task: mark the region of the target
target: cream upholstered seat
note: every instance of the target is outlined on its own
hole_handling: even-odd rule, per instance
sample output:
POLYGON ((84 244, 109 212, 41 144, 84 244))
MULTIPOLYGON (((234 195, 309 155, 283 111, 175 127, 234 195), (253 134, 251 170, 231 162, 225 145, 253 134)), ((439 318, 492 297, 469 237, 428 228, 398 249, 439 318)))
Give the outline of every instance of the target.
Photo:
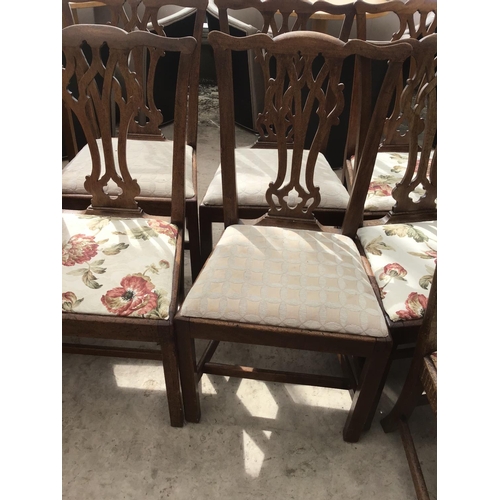
POLYGON ((187 317, 196 317, 277 326, 380 337, 388 337, 387 328, 376 298, 362 265, 357 249, 352 240, 341 235, 276 227, 233 225, 224 232, 199 278, 194 284, 181 308, 180 315, 187 317))
POLYGON ((416 223, 379 225, 360 228, 356 233, 367 257, 379 288, 383 306, 392 322, 404 320, 422 319, 426 308, 430 286, 437 262, 437 220, 416 223))
MULTIPOLYGON (((242 206, 248 205, 261 207, 264 211, 268 205, 266 198, 266 190, 269 185, 276 177, 278 165, 278 153, 276 149, 237 148, 235 154, 238 194, 238 203, 242 206)), ((319 205, 320 208, 331 208, 346 209, 349 197, 348 193, 339 178, 331 168, 324 155, 320 153, 317 160, 314 178, 315 183, 323 188, 322 195, 319 205)), ((222 206, 222 188, 221 167, 219 166, 207 190, 203 203, 208 206, 222 206)), ((303 168, 307 162, 308 152, 304 150, 303 168)), ((292 152, 291 149, 288 153, 288 161, 291 161, 292 152)))
MULTIPOLYGON (((132 176, 136 178, 141 188, 141 196, 163 198, 172 196, 172 169, 165 169, 165 165, 171 162, 173 151, 173 141, 153 141, 127 140, 127 163, 132 176)), ((88 171, 88 167, 92 160, 89 148, 85 147, 79 151, 73 160, 62 171, 62 185, 63 193, 70 195, 88 195, 84 186, 85 176, 88 171)), ((191 168, 186 168, 186 199, 192 199, 195 195, 191 168)), ((185 165, 191 165, 193 152, 193 147, 186 146, 185 157, 185 165)), ((112 138, 113 151, 116 163, 118 160, 118 138, 112 138)), ((117 186, 109 186, 108 192, 113 195, 118 194, 117 186)), ((103 155, 102 140, 98 139, 97 146, 102 159, 103 155)))

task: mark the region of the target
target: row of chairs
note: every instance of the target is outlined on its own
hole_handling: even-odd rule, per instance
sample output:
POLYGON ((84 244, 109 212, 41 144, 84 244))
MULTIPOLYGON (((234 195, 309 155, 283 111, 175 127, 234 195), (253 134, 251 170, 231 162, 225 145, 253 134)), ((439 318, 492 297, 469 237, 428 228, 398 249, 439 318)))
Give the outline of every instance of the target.
MULTIPOLYGON (((410 0, 406 3, 399 0, 375 4, 362 0, 338 5, 323 1, 295 0, 210 0, 194 1, 160 0, 152 2, 128 1, 122 2, 98 2, 109 9, 107 15, 102 13, 99 19, 128 30, 147 29, 165 36, 193 35, 198 41, 196 70, 191 74, 191 89, 197 89, 199 84, 199 68, 203 23, 207 18, 209 27, 239 36, 251 33, 262 32, 275 36, 284 32, 306 29, 317 12, 325 12, 329 15, 340 18, 340 26, 333 33, 345 42, 352 33, 354 20, 358 39, 367 39, 367 16, 375 16, 391 12, 397 19, 398 28, 390 37, 391 41, 405 37, 418 38, 434 32, 437 27, 437 4, 435 0, 410 0), (256 26, 238 22, 234 16, 243 12, 256 26), (210 21, 216 17, 221 22, 214 26, 210 21), (172 8, 182 9, 167 16, 172 8)), ((197 142, 197 93, 192 93, 189 116, 189 154, 191 166, 187 171, 186 216, 193 278, 197 276, 199 270, 213 247, 213 224, 222 221, 220 169, 216 174, 203 199, 198 201, 196 156, 197 142)), ((348 141, 353 145, 353 138, 347 138, 347 123, 344 119, 333 131, 321 149, 330 166, 322 172, 326 177, 320 181, 327 183, 332 190, 330 198, 324 197, 318 210, 319 216, 325 223, 340 225, 345 212, 352 175, 349 162, 343 166, 344 144, 348 141), (347 190, 340 186, 330 167, 345 168, 347 190)), ((235 122, 259 132, 256 109, 262 109, 264 98, 264 85, 258 64, 250 53, 236 54, 233 61, 237 75, 233 91, 235 102, 235 122), (253 109, 251 121, 237 116, 245 107, 245 103, 250 103, 253 109), (251 90, 247 94, 247 82, 251 90)), ((155 106, 162 110, 148 128, 152 136, 158 136, 157 123, 164 124, 172 120, 172 114, 176 74, 170 71, 177 61, 167 56, 160 61, 155 82, 151 83, 155 106)), ((251 169, 242 164, 237 166, 240 175, 244 175, 241 185, 254 187, 248 192, 240 191, 240 209, 243 217, 258 217, 268 209, 258 179, 265 173, 255 165, 251 169)), ((63 204, 64 208, 85 209, 90 198, 78 179, 88 160, 88 149, 84 147, 78 158, 63 174, 63 204)), ((171 192, 161 183, 155 187, 157 170, 152 165, 148 172, 140 173, 143 187, 139 200, 142 207, 150 214, 169 215, 171 192)), ((393 201, 390 196, 383 196, 380 189, 367 205, 367 218, 380 217, 389 210, 393 201)), ((387 173, 387 165, 393 166, 394 161, 386 157, 374 170, 384 178, 385 193, 399 178, 399 173, 387 173)), ((70 6, 86 6, 88 0, 63 1, 63 26, 73 24, 76 18, 70 6)), ((73 133, 73 140, 67 141, 70 160, 79 148, 73 133)), ((63 112, 64 130, 71 131, 74 121, 63 112)), ((395 110, 391 126, 393 136, 395 127, 400 125, 398 115, 399 110, 395 110)), ((255 148, 266 147, 266 139, 259 135, 255 148)), ((386 137, 391 152, 394 148, 393 142, 386 137)), ((253 154, 266 157, 262 151, 253 154)))
POLYGON ((82 126, 87 144, 63 172, 63 186, 69 171, 80 193, 63 193, 63 277, 63 332, 64 336, 158 342, 161 350, 63 344, 65 351, 163 360, 171 424, 176 426, 199 421, 201 410, 197 384, 204 373, 350 389, 354 400, 344 430, 345 441, 356 441, 370 424, 397 346, 415 342, 421 325, 437 259, 436 187, 437 183, 436 106, 436 35, 379 43, 340 39, 308 31, 235 37, 216 30, 208 34, 216 63, 221 123, 221 208, 225 230, 213 251, 200 254, 194 217, 189 221, 189 202, 196 208, 196 124, 201 32, 207 1, 176 2, 196 9, 195 24, 199 36, 174 39, 163 35, 153 20, 165 1, 129 2, 131 10, 123 10, 123 0, 108 2, 116 12, 113 25, 74 25, 63 5, 63 103, 82 126), (347 375, 341 378, 223 365, 210 361, 220 341, 317 350, 337 354, 347 375), (235 145, 233 53, 251 53, 262 71, 265 99, 257 122, 260 147, 239 149, 235 145), (177 64, 168 66, 176 75, 173 139, 168 141, 160 134, 161 113, 155 102, 154 77, 166 54, 177 54, 177 64), (367 194, 390 190, 389 179, 382 188, 372 174, 384 160, 401 175, 383 220, 367 218, 367 194), (321 153, 334 127, 347 118, 349 126, 345 166, 347 190, 321 153), (261 191, 267 208, 256 214, 245 211, 239 187, 248 183, 240 177, 244 163, 253 168, 262 164, 261 191), (183 258, 185 219, 188 231, 194 284, 184 295, 183 258), (332 208, 320 204, 337 190, 346 196, 341 222, 331 223, 332 208), (201 357, 195 354, 195 339, 211 341, 201 357), (373 84, 374 66, 385 66, 380 82, 373 84), (389 148, 381 157, 380 143, 389 148))

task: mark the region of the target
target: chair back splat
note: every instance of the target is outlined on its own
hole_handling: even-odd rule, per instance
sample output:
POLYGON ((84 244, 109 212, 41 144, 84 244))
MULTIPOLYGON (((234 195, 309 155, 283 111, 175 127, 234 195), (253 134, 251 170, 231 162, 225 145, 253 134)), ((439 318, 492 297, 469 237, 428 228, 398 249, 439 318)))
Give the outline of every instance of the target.
MULTIPOLYGON (((64 47, 65 65, 63 69, 63 101, 79 120, 86 137, 92 160, 92 172, 86 178, 84 186, 91 195, 91 203, 88 211, 130 211, 140 215, 142 211, 135 199, 140 193, 140 187, 129 171, 126 160, 126 151, 127 140, 133 140, 128 133, 131 126, 137 129, 148 128, 148 124, 140 125, 141 112, 152 117, 157 110, 149 108, 143 101, 143 88, 135 71, 130 69, 129 58, 137 49, 146 49, 149 57, 149 77, 154 78, 156 64, 166 49, 180 52, 179 77, 184 88, 179 85, 178 103, 187 102, 187 88, 184 81, 190 70, 191 61, 185 56, 192 53, 193 37, 188 40, 172 40, 165 44, 165 39, 156 35, 150 38, 146 32, 133 32, 126 38, 122 29, 103 30, 101 25, 76 25, 64 32, 64 47), (113 142, 111 110, 114 104, 117 108, 120 116, 120 125, 117 132, 117 138, 113 142), (107 185, 116 183, 119 194, 113 195, 106 191, 107 185), (71 81, 76 78, 78 95, 67 90, 71 81), (83 46, 88 46, 92 57, 86 58, 83 46), (108 50, 105 61, 102 57, 104 44, 108 50), (98 146, 100 142, 103 153, 102 159, 98 146), (117 150, 117 165, 113 149, 117 150), (106 38, 105 44, 102 42, 104 34, 106 38), (117 77, 119 73, 121 82, 117 77)), ((178 107, 179 123, 174 130, 173 164, 179 167, 172 170, 172 184, 178 182, 177 176, 184 174, 184 157, 186 130, 186 121, 181 118, 187 111, 178 107)), ((177 224, 182 223, 184 214, 184 203, 175 195, 172 205, 172 221, 177 224)))
MULTIPOLYGON (((195 278, 201 266, 198 212, 197 176, 198 95, 200 72, 201 42, 208 0, 103 0, 91 9, 82 9, 89 3, 85 0, 62 0, 63 26, 78 25, 78 12, 91 10, 91 25, 111 25, 129 32, 150 32, 165 38, 192 36, 198 41, 192 56, 189 77, 186 83, 189 95, 187 127, 186 172, 186 223, 189 236, 189 246, 192 277, 195 278)), ((171 193, 169 183, 164 181, 172 176, 172 165, 165 158, 171 158, 172 142, 163 135, 162 127, 173 122, 178 78, 179 52, 171 51, 160 56, 160 51, 146 53, 140 46, 130 52, 129 65, 141 87, 140 113, 128 123, 128 136, 137 140, 129 152, 129 166, 133 166, 138 181, 143 189, 136 199, 140 208, 152 215, 171 215, 171 193), (145 141, 157 141, 156 145, 145 141)), ((70 161, 63 169, 62 200, 64 209, 85 209, 91 199, 83 184, 81 171, 86 169, 91 157, 86 139, 78 121, 71 114, 67 115, 63 109, 64 126, 68 137, 73 137, 76 143, 68 149, 80 150, 75 158, 67 157, 70 161)), ((110 111, 112 118, 111 126, 112 136, 117 136, 121 118, 118 103, 112 102, 110 111)), ((120 71, 128 72, 121 62, 120 71)), ((70 82, 70 89, 75 91, 74 82, 70 82)), ((103 56, 105 60, 107 47, 103 47, 103 56)), ((121 78, 119 71, 115 77, 121 78)))
POLYGON ((63 352, 163 360, 171 425, 182 426, 184 422, 173 321, 183 290, 183 256, 185 200, 185 157, 189 75, 197 41, 192 37, 172 39, 146 32, 127 32, 118 27, 103 25, 70 25, 62 30, 63 65, 62 72, 62 100, 78 120, 85 134, 91 160, 82 174, 84 186, 91 200, 87 210, 63 210, 62 295, 62 336, 125 341, 156 342, 161 345, 159 350, 63 343, 63 352), (144 105, 142 81, 130 67, 132 53, 143 50, 150 62, 147 77, 154 78, 155 64, 165 52, 176 52, 179 56, 175 113, 176 121, 170 153, 164 159, 173 165, 172 174, 168 180, 172 193, 170 218, 147 215, 137 202, 141 188, 130 165, 131 144, 138 143, 127 134, 131 124, 137 124, 150 108, 144 105), (116 105, 119 118, 117 136, 113 136, 113 120, 111 110, 116 105))
POLYGON ((377 22, 377 17, 390 14, 397 18, 396 24, 398 27, 389 39, 392 41, 410 37, 411 38, 420 39, 437 31, 437 0, 408 0, 404 2, 397 0, 375 3, 363 0, 355 0, 354 5, 355 11, 357 38, 365 40, 380 40, 380 38, 376 38, 376 33, 372 33, 370 29, 370 22, 366 17, 371 14, 374 19, 370 21, 375 25, 377 22))
MULTIPOLYGON (((343 233, 354 238, 358 228, 363 224, 369 226, 386 222, 434 220, 437 216, 436 200, 437 196, 437 35, 430 35, 421 40, 409 39, 405 41, 413 46, 411 61, 412 70, 404 88, 399 95, 399 106, 401 110, 398 121, 404 126, 396 129, 392 127, 393 117, 386 117, 381 145, 387 144, 388 138, 397 143, 396 135, 405 142, 408 153, 405 157, 406 167, 402 177, 391 192, 395 204, 381 220, 363 222, 367 199, 372 194, 373 180, 373 169, 376 164, 371 159, 367 162, 357 153, 354 158, 361 158, 353 170, 355 180, 343 226, 343 233)), ((363 138, 358 130, 357 149, 361 150, 363 138)))
MULTIPOLYGON (((409 119, 402 107, 402 94, 415 70, 415 54, 404 64, 395 90, 393 103, 386 121, 384 132, 373 174, 369 194, 366 201, 364 219, 376 219, 382 217, 392 208, 394 201, 391 195, 392 189, 403 175, 408 163, 409 141, 409 119)), ((362 0, 358 0, 354 3, 356 11, 357 37, 361 39, 376 40, 422 39, 435 33, 437 29, 437 2, 433 0, 410 0, 406 2, 390 1, 376 4, 362 0), (395 30, 390 36, 386 30, 382 33, 377 31, 381 22, 395 30)), ((355 145, 357 140, 356 131, 360 124, 350 123, 346 145, 345 160, 343 174, 346 186, 350 193, 354 181, 356 156, 355 145)), ((371 78, 375 88, 378 84, 385 68, 381 65, 371 78)), ((422 116, 417 124, 412 124, 412 132, 417 131, 421 133, 426 121, 422 116)), ((352 106, 356 107, 361 99, 370 99, 369 94, 363 96, 358 92, 353 97, 352 106)), ((363 121, 357 114, 353 112, 350 119, 363 121)), ((354 87, 359 90, 359 86, 354 81, 354 87)))
POLYGON ((300 31, 307 30, 311 16, 319 12, 323 12, 339 17, 341 21, 340 30, 335 34, 343 41, 347 41, 355 20, 355 9, 353 3, 337 4, 322 0, 313 2, 308 0, 214 0, 219 12, 220 30, 226 33, 230 33, 230 26, 228 14, 228 9, 235 11, 242 9, 254 9, 262 15, 262 26, 255 26, 261 33, 270 33, 275 36, 291 31, 300 31))
MULTIPOLYGON (((338 5, 326 1, 290 0, 211 0, 208 7, 207 16, 210 31, 219 30, 234 36, 246 36, 260 32, 275 36, 291 31, 303 31, 311 29, 312 16, 320 12, 336 16, 336 20, 331 23, 335 25, 329 34, 347 42, 353 26, 355 17, 354 3, 345 3, 338 5)), ((233 53, 234 61, 233 70, 238 76, 239 83, 235 88, 236 112, 235 119, 238 124, 251 130, 256 131, 256 125, 255 121, 264 96, 259 74, 260 68, 253 60, 250 53, 233 53)))
POLYGON ((358 40, 344 42, 323 33, 298 31, 288 32, 272 38, 263 33, 237 38, 215 30, 208 35, 214 51, 220 98, 222 187, 225 230, 186 297, 176 318, 181 364, 181 376, 187 421, 198 422, 201 414, 198 386, 199 379, 203 373, 349 389, 355 394, 344 429, 344 440, 355 442, 370 424, 368 412, 379 390, 379 384, 391 346, 383 316, 353 241, 331 228, 326 228, 316 221, 314 212, 321 200, 323 187, 314 174, 322 165, 320 154, 321 146, 331 127, 337 124, 344 105, 342 74, 345 61, 351 57, 360 57, 369 61, 386 61, 388 70, 371 116, 364 143, 363 158, 374 159, 397 76, 403 63, 412 51, 411 45, 401 41, 378 46, 358 40), (252 223, 241 223, 238 204, 236 167, 238 151, 235 144, 235 122, 231 65, 233 51, 251 51, 261 66, 265 87, 265 104, 258 120, 262 135, 275 144, 275 148, 249 151, 264 151, 270 154, 267 158, 271 182, 261 176, 268 205, 267 213, 252 223), (344 377, 310 374, 212 363, 210 359, 219 341, 354 355, 365 357, 364 372, 358 384, 354 383, 348 370, 344 377), (318 115, 310 149, 305 148, 305 135, 313 115, 318 115), (213 341, 197 363, 195 338, 213 341))
MULTIPOLYGON (((273 37, 289 32, 309 31, 317 15, 327 15, 335 17, 330 23, 329 34, 344 42, 348 40, 353 25, 355 12, 354 2, 337 5, 326 1, 294 0, 211 0, 207 12, 207 18, 210 31, 221 31, 234 36, 243 37, 258 33, 263 33, 273 37)), ((261 114, 265 104, 266 85, 260 55, 250 51, 233 51, 232 58, 234 113, 234 122, 258 134, 253 149, 275 149, 277 144, 273 130, 268 127, 264 130, 266 118, 261 114)), ((322 165, 321 173, 328 178, 322 192, 327 193, 327 185, 332 188, 319 207, 321 220, 326 224, 340 226, 345 212, 348 194, 341 184, 334 170, 342 168, 345 141, 347 133, 348 121, 343 118, 332 120, 331 135, 327 134, 319 145, 322 165)), ((238 191, 240 215, 245 218, 256 218, 266 213, 268 206, 265 196, 266 184, 258 184, 257 177, 261 174, 274 180, 274 173, 264 166, 275 162, 264 158, 269 153, 253 151, 244 151, 242 147, 238 152, 237 175, 242 177, 238 191), (246 185, 249 189, 244 193, 246 185)), ((213 223, 223 221, 220 170, 212 180, 200 205, 200 225, 202 262, 206 259, 213 247, 213 223)), ((339 103, 335 114, 347 115, 349 111, 352 81, 342 78, 346 97, 343 103, 339 103)), ((310 149, 319 115, 313 112, 309 114, 311 121, 304 135, 306 149, 310 149)), ((334 105, 329 101, 336 99, 331 89, 327 94, 326 107, 334 105)), ((349 64, 343 64, 344 75, 352 70, 349 64)), ((272 70, 273 60, 268 68, 264 71, 272 70)))

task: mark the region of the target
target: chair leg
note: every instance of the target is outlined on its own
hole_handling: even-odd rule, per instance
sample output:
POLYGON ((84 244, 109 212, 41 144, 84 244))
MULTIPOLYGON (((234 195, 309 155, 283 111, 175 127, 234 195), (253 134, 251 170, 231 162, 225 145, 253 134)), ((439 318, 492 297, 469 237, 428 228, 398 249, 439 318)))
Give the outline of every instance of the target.
POLYGON ((180 362, 180 374, 185 414, 186 421, 190 422, 199 423, 201 416, 200 400, 199 391, 199 385, 196 370, 196 362, 195 345, 194 340, 188 336, 178 332, 178 343, 180 362))
POLYGON ((430 500, 430 498, 423 473, 411 433, 409 428, 408 423, 404 417, 401 417, 398 421, 399 429, 404 448, 417 497, 418 500, 430 500))
POLYGON ((377 409, 384 388, 388 377, 392 362, 395 357, 395 353, 397 350, 397 345, 393 343, 392 347, 386 367, 380 381, 380 384, 376 394, 372 408, 370 410, 366 425, 364 429, 365 431, 369 430, 377 409))
POLYGON ((189 245, 191 264, 192 281, 195 280, 201 269, 202 261, 201 261, 200 238, 199 232, 198 209, 196 201, 192 202, 188 201, 186 204, 186 222, 189 235, 189 245))
POLYGON ((350 411, 345 424, 343 432, 343 439, 347 442, 357 442, 363 431, 369 428, 373 417, 372 408, 378 404, 378 400, 383 384, 383 376, 387 368, 389 361, 391 352, 392 342, 376 342, 371 354, 366 360, 364 364, 360 379, 360 384, 354 395, 350 411))
POLYGON ((402 390, 394 406, 388 415, 381 420, 381 425, 386 433, 395 431, 400 424, 401 418, 409 419, 421 396, 423 391, 419 375, 419 364, 413 361, 412 363, 402 390))
POLYGON ((171 333, 165 336, 160 345, 162 354, 162 358, 166 387, 171 427, 183 427, 184 423, 184 417, 183 406, 179 376, 179 365, 174 336, 171 333))
POLYGON ((209 210, 204 210, 204 206, 200 206, 200 210, 199 214, 200 218, 200 228, 201 250, 201 259, 203 264, 205 263, 209 256, 213 248, 213 241, 212 222, 209 210))
POLYGON ((384 388, 387 380, 392 363, 396 359, 398 359, 399 347, 400 343, 393 339, 393 342, 390 357, 383 375, 381 381, 374 403, 373 407, 371 408, 367 422, 367 427, 365 427, 365 431, 369 430, 377 409, 384 388))

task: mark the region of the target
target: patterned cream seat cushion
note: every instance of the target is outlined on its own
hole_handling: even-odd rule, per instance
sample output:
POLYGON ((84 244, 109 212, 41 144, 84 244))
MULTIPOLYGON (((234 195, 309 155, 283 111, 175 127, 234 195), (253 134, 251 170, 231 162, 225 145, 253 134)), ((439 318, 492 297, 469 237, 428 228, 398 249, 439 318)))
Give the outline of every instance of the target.
POLYGON ((63 213, 62 254, 62 309, 67 312, 136 317, 158 319, 168 319, 170 302, 172 294, 172 272, 176 249, 177 227, 163 220, 140 218, 119 218, 63 213))
POLYGON ((430 221, 411 224, 400 224, 384 225, 360 228, 357 235, 366 254, 380 290, 384 308, 392 321, 410 320, 422 318, 426 308, 432 279, 437 262, 437 221, 430 221))
POLYGON ((226 229, 183 303, 180 314, 185 317, 205 318, 273 326, 307 329, 375 337, 386 337, 388 333, 383 315, 363 267, 360 256, 352 240, 344 236, 313 231, 296 230, 265 226, 232 225, 226 229))
MULTIPOLYGON (((405 174, 408 162, 408 153, 380 152, 377 156, 365 204, 365 210, 370 211, 390 211, 395 204, 395 200, 392 196, 392 191, 398 182, 400 182, 405 174)), ((421 186, 417 186, 417 188, 410 194, 410 198, 416 202, 426 193, 421 186)))
MULTIPOLYGON (((131 176, 138 181, 141 188, 140 196, 149 197, 171 198, 173 145, 172 141, 150 140, 152 141, 128 139, 127 144, 127 163, 131 176)), ((64 167, 62 173, 62 194, 88 194, 84 187, 84 182, 86 175, 90 175, 92 164, 89 146, 85 145, 78 153, 73 160, 64 167)), ((185 188, 186 199, 194 198, 195 194, 191 169, 193 149, 186 145, 185 162, 186 181, 185 188)), ((116 165, 118 165, 118 139, 113 137, 112 141, 116 165)), ((103 155, 102 142, 99 138, 97 142, 101 157, 101 162, 103 170, 105 165, 103 155)), ((114 195, 118 194, 117 187, 110 183, 108 187, 109 194, 114 195)))
MULTIPOLYGON (((251 206, 264 207, 268 206, 265 196, 269 183, 275 181, 278 167, 278 152, 274 149, 238 148, 235 152, 237 182, 238 204, 242 206, 251 206)), ((314 177, 314 184, 320 186, 321 200, 319 204, 319 208, 331 208, 346 209, 349 198, 348 192, 324 156, 320 153, 317 160, 314 177)), ((207 191, 202 203, 209 206, 222 206, 222 191, 221 168, 220 165, 207 191)), ((302 174, 307 160, 307 151, 304 151, 302 174)), ((292 151, 288 150, 288 164, 291 165, 292 151)), ((291 173, 287 172, 286 183, 289 179, 291 173)), ((301 185, 305 185, 305 182, 301 181, 301 185)))

